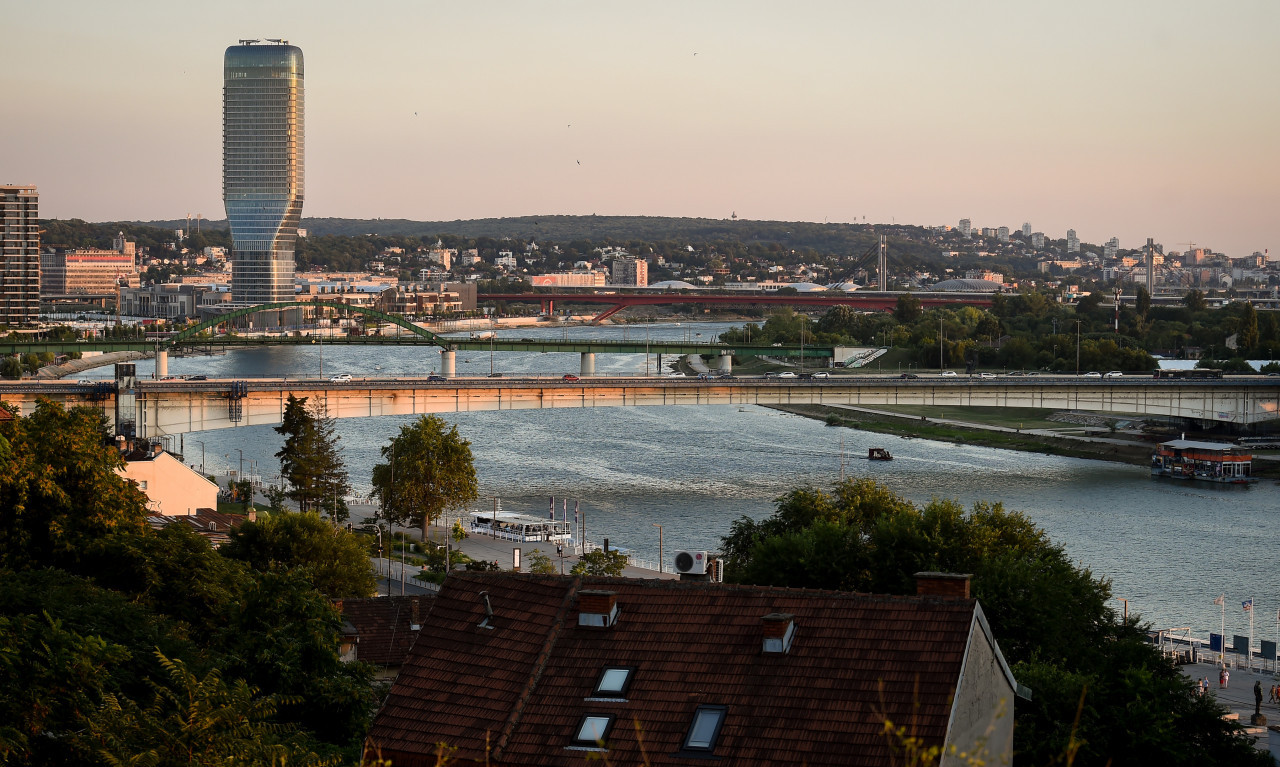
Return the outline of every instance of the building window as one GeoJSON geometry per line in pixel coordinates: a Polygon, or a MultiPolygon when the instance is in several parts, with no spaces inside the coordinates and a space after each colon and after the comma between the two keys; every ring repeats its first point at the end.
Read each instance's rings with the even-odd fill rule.
{"type": "Polygon", "coordinates": [[[138,482],[139,488],[145,492],[148,488],[148,481],[143,480],[138,482]]]}
{"type": "Polygon", "coordinates": [[[595,696],[612,697],[624,697],[629,687],[633,673],[633,668],[612,667],[603,669],[594,691],[595,696]]]}
{"type": "Polygon", "coordinates": [[[714,750],[727,710],[725,706],[708,706],[698,706],[695,712],[691,725],[685,739],[683,748],[688,751],[707,752],[714,750]]]}
{"type": "Polygon", "coordinates": [[[613,715],[593,714],[587,714],[583,718],[576,732],[573,746],[602,747],[606,737],[610,730],[615,718],[613,715]]]}

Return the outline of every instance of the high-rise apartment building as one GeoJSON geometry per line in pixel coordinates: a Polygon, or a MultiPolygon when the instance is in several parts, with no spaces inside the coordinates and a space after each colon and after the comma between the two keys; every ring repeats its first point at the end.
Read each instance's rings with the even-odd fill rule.
{"type": "Polygon", "coordinates": [[[971,219],[959,219],[958,227],[963,237],[967,239],[971,238],[972,232],[972,228],[971,219]]]}
{"type": "Polygon", "coordinates": [[[1080,248],[1080,242],[1074,229],[1068,229],[1066,236],[1067,252],[1079,252],[1080,248]]]}
{"type": "Polygon", "coordinates": [[[644,287],[648,285],[648,272],[646,259],[616,258],[612,265],[612,285],[644,287]]]}
{"type": "Polygon", "coordinates": [[[1024,238],[1030,238],[1032,235],[1032,225],[1028,222],[1024,222],[1021,229],[1024,238]]]}
{"type": "Polygon", "coordinates": [[[1032,248],[1040,249],[1044,247],[1045,237],[1042,232],[1035,232],[1030,235],[1031,241],[1032,248]]]}
{"type": "Polygon", "coordinates": [[[34,185],[0,185],[0,251],[3,261],[0,265],[0,322],[11,327],[37,324],[39,315],[40,289],[40,238],[38,220],[38,192],[34,185]]]}
{"type": "Polygon", "coordinates": [[[997,239],[1001,242],[1007,243],[1010,239],[1010,228],[1006,226],[997,227],[997,239]]]}
{"type": "Polygon", "coordinates": [[[231,299],[238,304],[260,304],[293,300],[294,251],[303,202],[304,163],[303,158],[303,56],[300,49],[281,40],[269,40],[267,45],[253,39],[227,49],[224,58],[224,201],[233,239],[231,299]]]}

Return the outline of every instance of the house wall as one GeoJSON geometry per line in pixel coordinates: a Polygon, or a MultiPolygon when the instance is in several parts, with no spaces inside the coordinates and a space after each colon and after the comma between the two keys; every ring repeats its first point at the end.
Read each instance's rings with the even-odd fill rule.
{"type": "Polygon", "coordinates": [[[153,512],[167,516],[191,515],[199,508],[216,509],[218,489],[216,485],[175,459],[166,452],[150,460],[130,461],[121,472],[125,478],[136,482],[149,498],[148,509],[153,512]]]}
{"type": "Polygon", "coordinates": [[[957,755],[943,755],[941,767],[957,767],[973,763],[959,757],[960,753],[976,755],[987,765],[1007,765],[1012,764],[1015,691],[1010,685],[991,643],[979,620],[974,620],[970,632],[968,653],[954,700],[946,745],[955,747],[957,755]]]}

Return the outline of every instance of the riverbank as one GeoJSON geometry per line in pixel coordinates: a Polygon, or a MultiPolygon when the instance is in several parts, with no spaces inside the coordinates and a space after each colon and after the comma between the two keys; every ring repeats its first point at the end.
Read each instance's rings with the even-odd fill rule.
{"type": "MultiPolygon", "coordinates": [[[[1142,438],[1134,433],[1103,436],[1092,434],[1066,434],[1052,429],[1009,427],[963,420],[963,416],[947,418],[913,415],[853,406],[769,406],[773,409],[822,421],[830,425],[898,436],[1053,455],[1111,461],[1149,467],[1156,440],[1142,438]]],[[[1272,456],[1255,456],[1253,475],[1260,478],[1280,478],[1280,463],[1272,456]]]]}

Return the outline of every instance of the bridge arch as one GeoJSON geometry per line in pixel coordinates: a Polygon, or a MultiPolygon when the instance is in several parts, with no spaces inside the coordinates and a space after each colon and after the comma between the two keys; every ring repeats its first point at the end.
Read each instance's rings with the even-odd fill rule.
{"type": "Polygon", "coordinates": [[[195,342],[198,335],[231,320],[265,311],[290,308],[325,308],[353,312],[401,327],[444,348],[449,348],[447,340],[436,334],[422,328],[404,318],[367,307],[326,301],[289,301],[242,307],[186,328],[167,340],[170,345],[177,346],[195,342]]]}

